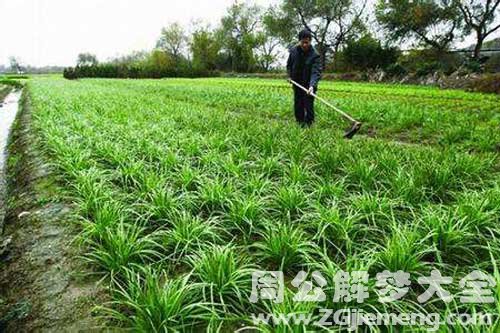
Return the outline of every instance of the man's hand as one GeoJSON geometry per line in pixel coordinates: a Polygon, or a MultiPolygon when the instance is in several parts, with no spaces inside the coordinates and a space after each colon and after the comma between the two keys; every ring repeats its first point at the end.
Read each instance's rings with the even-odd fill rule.
{"type": "Polygon", "coordinates": [[[308,91],[307,89],[307,94],[310,95],[312,95],[314,92],[314,87],[309,87],[308,91]]]}

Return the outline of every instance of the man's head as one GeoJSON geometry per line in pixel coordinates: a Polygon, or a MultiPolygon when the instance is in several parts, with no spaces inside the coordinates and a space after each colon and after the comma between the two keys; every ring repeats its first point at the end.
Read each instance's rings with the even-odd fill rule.
{"type": "Polygon", "coordinates": [[[303,29],[305,30],[300,31],[299,36],[299,44],[303,51],[307,52],[310,49],[311,45],[312,36],[311,32],[307,29],[303,29]]]}

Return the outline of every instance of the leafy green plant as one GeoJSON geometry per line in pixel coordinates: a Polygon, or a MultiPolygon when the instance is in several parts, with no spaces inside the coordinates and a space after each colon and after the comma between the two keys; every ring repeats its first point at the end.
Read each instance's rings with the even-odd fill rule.
{"type": "Polygon", "coordinates": [[[213,218],[205,221],[198,217],[193,216],[185,211],[171,221],[171,226],[165,232],[161,234],[161,238],[160,242],[164,248],[165,254],[169,260],[177,260],[182,258],[187,255],[200,250],[212,244],[221,242],[222,233],[218,224],[213,218]]]}
{"type": "Polygon", "coordinates": [[[252,267],[244,257],[240,256],[235,248],[230,245],[225,246],[213,246],[202,250],[191,256],[188,261],[193,270],[193,278],[197,281],[203,284],[204,294],[206,301],[222,305],[224,312],[237,313],[243,314],[248,308],[249,303],[248,299],[251,291],[251,279],[252,267]]]}
{"type": "Polygon", "coordinates": [[[110,318],[118,321],[131,330],[149,332],[173,332],[193,330],[213,315],[209,305],[202,301],[200,285],[189,282],[189,275],[173,279],[166,277],[163,272],[156,272],[150,269],[145,269],[138,272],[129,269],[124,272],[124,282],[117,280],[113,281],[113,290],[116,300],[106,306],[102,307],[102,311],[110,318]]]}
{"type": "MultiPolygon", "coordinates": [[[[87,261],[111,287],[111,303],[102,310],[120,326],[135,331],[233,331],[250,324],[249,310],[290,313],[316,311],[312,305],[248,303],[251,270],[284,270],[287,284],[298,270],[318,269],[330,281],[337,271],[367,270],[371,272],[407,270],[414,278],[437,266],[457,280],[474,269],[495,273],[495,259],[500,255],[500,205],[498,145],[500,141],[498,110],[499,100],[497,96],[413,86],[322,81],[319,93],[367,124],[355,140],[343,141],[339,117],[318,103],[318,121],[308,130],[295,126],[290,110],[291,92],[283,81],[258,79],[140,80],[84,79],[74,82],[51,77],[38,77],[26,82],[27,97],[32,106],[32,127],[57,178],[61,196],[73,205],[81,233],[78,239],[87,261]]],[[[393,305],[381,305],[371,296],[364,305],[366,309],[445,314],[455,309],[436,303],[417,306],[411,295],[393,305]]],[[[308,326],[258,326],[258,330],[304,331],[308,326]]],[[[348,306],[329,302],[332,309],[348,306]]],[[[374,283],[369,281],[370,293],[374,283]]]]}
{"type": "Polygon", "coordinates": [[[92,250],[87,257],[87,261],[97,266],[113,275],[118,273],[121,274],[127,269],[137,265],[142,265],[152,262],[161,258],[159,250],[159,245],[155,240],[154,234],[149,234],[145,235],[145,229],[137,224],[128,224],[123,222],[114,227],[107,228],[99,241],[94,241],[90,240],[89,244],[92,250]]]}
{"type": "Polygon", "coordinates": [[[261,259],[270,263],[272,268],[284,271],[292,271],[302,266],[306,263],[307,258],[312,252],[314,248],[313,243],[307,240],[305,232],[289,223],[282,223],[272,224],[272,222],[268,222],[260,234],[263,239],[254,245],[258,252],[261,259]]]}

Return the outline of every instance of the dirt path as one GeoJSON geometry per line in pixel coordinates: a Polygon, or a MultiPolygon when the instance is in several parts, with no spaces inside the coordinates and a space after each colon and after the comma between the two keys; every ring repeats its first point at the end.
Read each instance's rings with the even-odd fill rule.
{"type": "Polygon", "coordinates": [[[100,324],[91,312],[93,307],[104,299],[105,293],[94,278],[83,274],[85,270],[77,259],[77,247],[72,242],[75,236],[75,225],[71,207],[61,200],[57,186],[48,166],[38,152],[36,139],[31,128],[31,112],[28,100],[22,97],[20,112],[14,125],[9,151],[8,170],[8,198],[5,217],[4,232],[0,239],[0,273],[0,331],[14,332],[37,331],[63,332],[86,331],[99,331],[100,324]]]}

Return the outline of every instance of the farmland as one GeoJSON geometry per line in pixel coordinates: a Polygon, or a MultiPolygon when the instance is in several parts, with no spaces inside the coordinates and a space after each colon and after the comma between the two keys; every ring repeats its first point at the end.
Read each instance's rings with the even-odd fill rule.
{"type": "MultiPolygon", "coordinates": [[[[421,305],[416,300],[422,287],[412,288],[402,300],[383,304],[378,301],[374,279],[376,272],[401,270],[410,273],[412,283],[436,269],[455,279],[450,291],[458,293],[458,281],[473,270],[485,271],[500,281],[497,262],[500,257],[500,187],[499,182],[500,100],[497,96],[423,87],[321,82],[319,94],[365,122],[360,135],[350,142],[341,138],[346,124],[325,107],[317,104],[318,121],[312,128],[302,129],[293,122],[291,89],[284,81],[249,79],[87,80],[69,81],[56,78],[40,78],[27,82],[26,94],[39,144],[58,178],[58,195],[72,204],[84,260],[110,287],[111,301],[98,309],[112,324],[142,331],[220,329],[227,332],[243,327],[254,327],[250,313],[317,313],[317,308],[354,308],[392,312],[407,311],[447,313],[484,311],[499,312],[496,304],[477,305],[435,301],[421,305]],[[333,276],[339,271],[369,271],[369,296],[362,304],[333,302],[333,276]],[[284,303],[276,304],[265,300],[249,302],[253,270],[283,271],[287,282],[284,303]],[[328,281],[325,303],[295,303],[290,301],[296,289],[289,283],[300,270],[321,272],[328,281]]],[[[261,326],[260,331],[287,332],[287,326],[261,326]]],[[[292,331],[302,332],[313,328],[297,324],[292,331]]],[[[494,296],[499,302],[500,288],[496,287],[494,296]]]]}

